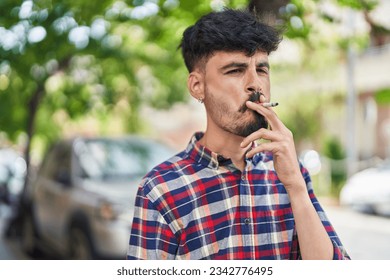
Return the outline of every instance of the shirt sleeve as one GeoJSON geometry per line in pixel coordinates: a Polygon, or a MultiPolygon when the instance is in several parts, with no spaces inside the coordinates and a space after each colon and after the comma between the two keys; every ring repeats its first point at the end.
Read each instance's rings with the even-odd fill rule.
{"type": "MultiPolygon", "coordinates": [[[[307,170],[303,167],[301,167],[302,173],[306,182],[307,187],[310,199],[317,212],[326,231],[333,245],[334,249],[333,260],[349,260],[350,258],[332,225],[314,193],[312,185],[311,179],[307,170]]],[[[297,244],[297,251],[299,252],[299,244],[297,244]]],[[[301,255],[299,253],[295,256],[301,255]]]]}
{"type": "Polygon", "coordinates": [[[158,210],[156,210],[155,206],[145,194],[144,192],[145,188],[140,186],[137,192],[137,195],[135,203],[134,215],[131,230],[127,255],[127,260],[155,260],[174,259],[177,251],[178,245],[177,239],[166,221],[158,210]]]}

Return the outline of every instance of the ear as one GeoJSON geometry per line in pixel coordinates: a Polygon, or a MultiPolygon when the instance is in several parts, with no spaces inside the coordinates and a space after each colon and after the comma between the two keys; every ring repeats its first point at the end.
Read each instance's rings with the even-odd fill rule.
{"type": "Polygon", "coordinates": [[[198,100],[203,100],[204,98],[204,79],[202,74],[198,71],[194,71],[190,73],[188,77],[187,84],[188,89],[193,97],[198,100]]]}

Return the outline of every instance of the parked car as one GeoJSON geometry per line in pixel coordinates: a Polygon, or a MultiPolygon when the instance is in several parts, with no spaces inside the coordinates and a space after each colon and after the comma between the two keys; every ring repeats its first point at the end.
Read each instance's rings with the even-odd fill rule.
{"type": "Polygon", "coordinates": [[[343,205],[349,206],[359,211],[386,216],[390,216],[390,159],[375,167],[366,169],[357,173],[350,177],[346,184],[342,189],[340,195],[340,203],[343,205]]]}
{"type": "Polygon", "coordinates": [[[57,253],[61,258],[72,259],[124,259],[126,254],[137,188],[142,177],[154,166],[173,155],[173,150],[166,146],[154,140],[133,136],[120,138],[81,138],[59,141],[48,151],[34,180],[28,187],[28,208],[25,212],[21,239],[24,250],[31,255],[42,249],[57,253]]]}

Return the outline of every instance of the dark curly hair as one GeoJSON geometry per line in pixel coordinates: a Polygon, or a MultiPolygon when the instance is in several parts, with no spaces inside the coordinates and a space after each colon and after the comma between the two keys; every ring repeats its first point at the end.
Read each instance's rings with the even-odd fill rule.
{"type": "Polygon", "coordinates": [[[269,54],[277,49],[279,44],[282,39],[281,34],[274,28],[259,21],[254,14],[246,10],[223,9],[225,10],[218,12],[212,12],[200,18],[194,25],[189,27],[184,31],[182,40],[180,46],[185,64],[189,72],[191,72],[202,63],[206,63],[209,57],[216,51],[240,51],[244,52],[249,56],[253,55],[258,49],[269,54]]]}

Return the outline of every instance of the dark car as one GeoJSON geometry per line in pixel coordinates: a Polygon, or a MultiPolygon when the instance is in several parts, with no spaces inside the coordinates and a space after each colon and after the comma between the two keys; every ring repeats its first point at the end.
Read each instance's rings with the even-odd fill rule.
{"type": "Polygon", "coordinates": [[[74,259],[125,259],[132,218],[134,203],[138,185],[144,175],[153,167],[173,155],[173,150],[166,146],[154,140],[132,136],[120,138],[80,138],[58,142],[49,150],[44,159],[35,179],[28,187],[28,211],[24,218],[22,234],[22,245],[25,251],[32,255],[39,249],[49,249],[63,258],[74,259]]]}

